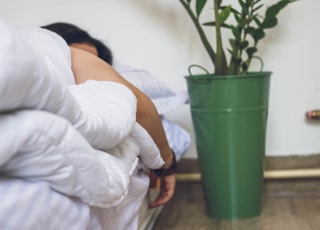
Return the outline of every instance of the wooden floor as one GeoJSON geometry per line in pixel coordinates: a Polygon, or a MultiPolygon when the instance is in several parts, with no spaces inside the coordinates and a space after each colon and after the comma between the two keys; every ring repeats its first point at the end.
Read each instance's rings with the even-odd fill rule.
{"type": "MultiPolygon", "coordinates": [[[[259,218],[247,219],[239,221],[217,221],[206,217],[202,191],[200,182],[178,182],[174,198],[164,207],[155,224],[153,230],[242,230],[320,230],[320,202],[319,183],[316,184],[317,188],[313,191],[300,189],[298,192],[290,192],[293,190],[281,191],[278,189],[273,189],[278,186],[270,185],[269,189],[265,189],[262,207],[262,214],[259,218]]],[[[303,184],[300,183],[300,187],[304,188],[303,184]]],[[[310,184],[306,187],[310,188],[310,184]]]]}

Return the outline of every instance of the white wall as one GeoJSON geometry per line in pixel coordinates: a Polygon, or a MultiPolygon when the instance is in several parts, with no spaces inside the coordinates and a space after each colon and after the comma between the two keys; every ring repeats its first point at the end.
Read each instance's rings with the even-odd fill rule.
{"type": "MultiPolygon", "coordinates": [[[[0,16],[13,24],[38,26],[58,21],[64,21],[74,23],[85,29],[111,46],[115,54],[116,60],[134,66],[145,68],[161,79],[168,85],[177,89],[187,89],[183,76],[187,75],[187,67],[191,64],[201,64],[210,70],[211,66],[192,24],[183,9],[178,0],[43,0],[31,0],[27,1],[15,0],[0,0],[0,16]]],[[[306,110],[320,108],[320,74],[318,73],[320,48],[320,30],[317,24],[320,20],[318,12],[320,5],[320,0],[310,0],[306,1],[299,1],[286,8],[280,15],[280,23],[278,27],[269,31],[265,40],[260,45],[260,56],[264,57],[265,69],[273,72],[272,78],[267,141],[267,155],[302,155],[320,153],[320,122],[306,122],[304,115],[306,110]]],[[[191,119],[188,105],[169,114],[168,117],[176,121],[192,133],[191,119]]],[[[196,157],[194,142],[185,157],[196,157]]],[[[265,0],[271,4],[271,0],[265,0]]]]}

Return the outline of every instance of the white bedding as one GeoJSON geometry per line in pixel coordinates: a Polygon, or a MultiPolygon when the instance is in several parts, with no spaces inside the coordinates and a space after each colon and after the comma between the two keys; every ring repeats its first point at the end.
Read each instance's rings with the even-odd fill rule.
{"type": "MultiPolygon", "coordinates": [[[[158,149],[146,131],[135,122],[136,100],[131,91],[118,83],[89,81],[75,86],[71,70],[69,49],[61,39],[54,34],[39,28],[16,28],[0,20],[0,143],[0,180],[4,182],[0,184],[0,194],[6,194],[7,203],[12,205],[26,202],[26,206],[17,206],[14,214],[15,218],[20,218],[18,223],[8,216],[12,215],[10,205],[0,205],[0,229],[21,229],[21,219],[25,223],[30,222],[25,229],[48,229],[51,220],[58,221],[48,214],[37,211],[44,219],[39,222],[26,219],[31,203],[37,200],[26,200],[22,197],[15,197],[6,193],[6,185],[10,184],[11,194],[15,191],[13,187],[17,185],[17,191],[24,185],[36,189],[43,189],[49,191],[50,196],[70,200],[66,203],[76,203],[80,209],[72,208],[74,215],[61,221],[71,223],[77,221],[82,222],[83,229],[133,229],[137,228],[138,209],[147,190],[149,180],[145,168],[157,168],[163,165],[158,149]],[[79,212],[87,212],[87,217],[82,219],[78,216],[79,212]]],[[[55,208],[63,213],[53,212],[59,217],[69,210],[64,207],[50,207],[54,212],[55,208]]],[[[57,225],[54,229],[73,229],[71,228],[61,228],[57,225]]]]}

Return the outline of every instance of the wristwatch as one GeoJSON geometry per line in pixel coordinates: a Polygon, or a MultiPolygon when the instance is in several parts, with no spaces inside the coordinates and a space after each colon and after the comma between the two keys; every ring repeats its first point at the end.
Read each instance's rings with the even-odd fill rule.
{"type": "Polygon", "coordinates": [[[155,174],[159,177],[162,177],[171,175],[175,173],[176,173],[177,169],[177,163],[176,159],[175,154],[172,150],[173,155],[173,159],[172,163],[169,168],[167,168],[161,167],[163,168],[153,170],[155,174]]]}

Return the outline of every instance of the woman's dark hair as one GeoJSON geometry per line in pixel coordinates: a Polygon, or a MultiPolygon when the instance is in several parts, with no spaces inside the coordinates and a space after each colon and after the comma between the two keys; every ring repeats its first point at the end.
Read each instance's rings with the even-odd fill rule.
{"type": "Polygon", "coordinates": [[[60,22],[56,22],[58,23],[53,23],[48,25],[42,26],[40,27],[46,29],[47,29],[56,33],[62,37],[66,42],[69,45],[75,43],[86,43],[86,44],[94,46],[97,50],[98,52],[98,56],[103,60],[112,65],[113,60],[113,56],[111,51],[104,43],[97,39],[90,36],[89,33],[72,24],[68,23],[60,22]]]}

